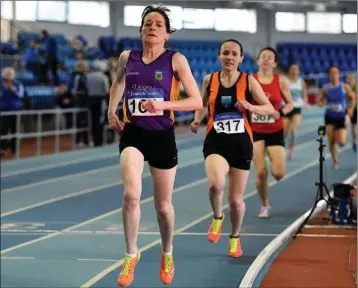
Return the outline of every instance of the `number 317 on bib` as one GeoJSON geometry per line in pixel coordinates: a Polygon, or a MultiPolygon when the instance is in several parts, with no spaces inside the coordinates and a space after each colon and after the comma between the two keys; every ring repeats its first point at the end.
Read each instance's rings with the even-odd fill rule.
{"type": "Polygon", "coordinates": [[[244,120],[241,115],[231,115],[225,114],[223,115],[217,115],[214,120],[214,127],[217,132],[218,133],[233,134],[240,133],[245,133],[244,120]]]}

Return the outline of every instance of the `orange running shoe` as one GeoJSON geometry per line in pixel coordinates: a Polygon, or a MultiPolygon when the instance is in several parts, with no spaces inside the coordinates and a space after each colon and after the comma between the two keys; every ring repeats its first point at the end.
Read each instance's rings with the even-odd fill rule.
{"type": "Polygon", "coordinates": [[[215,219],[215,217],[212,221],[208,231],[208,240],[213,243],[217,243],[219,240],[221,235],[221,231],[225,216],[224,217],[224,213],[222,213],[222,219],[215,219]]]}
{"type": "Polygon", "coordinates": [[[161,263],[160,274],[160,278],[163,284],[167,285],[171,284],[174,278],[175,270],[174,263],[174,259],[173,255],[169,255],[165,256],[161,247],[161,263]]]}
{"type": "Polygon", "coordinates": [[[234,258],[241,257],[243,254],[241,247],[241,243],[239,238],[230,238],[229,241],[229,251],[228,255],[231,257],[236,257],[234,258]]]}
{"type": "Polygon", "coordinates": [[[126,256],[123,263],[122,268],[117,280],[117,284],[122,287],[124,287],[128,286],[133,282],[134,278],[134,274],[136,265],[140,259],[141,255],[139,250],[137,250],[137,254],[135,258],[128,256],[126,256]]]}

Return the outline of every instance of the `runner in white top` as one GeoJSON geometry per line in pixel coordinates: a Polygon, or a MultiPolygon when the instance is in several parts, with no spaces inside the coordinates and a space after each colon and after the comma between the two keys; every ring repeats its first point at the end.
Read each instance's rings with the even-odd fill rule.
{"type": "Polygon", "coordinates": [[[307,86],[305,82],[299,75],[300,72],[298,64],[291,64],[289,69],[289,73],[288,78],[289,86],[292,97],[294,109],[291,112],[284,116],[284,134],[286,139],[290,136],[288,143],[289,143],[289,149],[288,156],[292,160],[295,143],[295,136],[297,132],[299,125],[301,121],[301,111],[303,107],[307,108],[309,107],[307,99],[307,86]]]}

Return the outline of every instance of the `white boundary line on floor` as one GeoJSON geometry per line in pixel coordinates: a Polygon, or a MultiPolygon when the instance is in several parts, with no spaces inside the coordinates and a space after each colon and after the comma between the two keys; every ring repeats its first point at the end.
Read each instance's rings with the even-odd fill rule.
{"type": "MultiPolygon", "coordinates": [[[[280,234],[269,243],[261,252],[256,258],[250,267],[247,271],[240,284],[237,288],[252,288],[257,277],[264,266],[268,261],[273,254],[284,244],[288,241],[292,239],[293,235],[309,214],[311,210],[309,210],[300,217],[280,234]]],[[[315,217],[315,215],[319,214],[326,206],[326,201],[322,200],[318,202],[318,203],[311,217],[315,217]]],[[[357,176],[357,171],[355,173],[343,181],[343,183],[351,183],[357,176]]],[[[332,192],[330,190],[330,195],[332,192]]]]}

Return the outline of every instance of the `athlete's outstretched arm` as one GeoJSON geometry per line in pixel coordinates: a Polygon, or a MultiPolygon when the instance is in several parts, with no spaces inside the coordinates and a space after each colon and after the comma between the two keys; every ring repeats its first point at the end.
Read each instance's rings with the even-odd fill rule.
{"type": "Polygon", "coordinates": [[[109,104],[107,113],[110,126],[111,129],[121,130],[123,127],[123,123],[117,118],[116,111],[123,94],[125,87],[125,68],[127,64],[129,56],[130,51],[123,51],[119,58],[119,66],[117,70],[117,75],[113,82],[111,86],[109,104]]]}
{"type": "Polygon", "coordinates": [[[352,117],[354,110],[356,106],[357,100],[357,95],[354,93],[349,85],[350,84],[344,84],[344,89],[347,94],[347,95],[351,100],[350,107],[347,108],[347,112],[350,117],[352,117]]]}
{"type": "MultiPolygon", "coordinates": [[[[255,78],[251,75],[248,76],[249,88],[251,93],[253,97],[253,98],[258,105],[253,105],[249,104],[250,106],[249,110],[260,115],[273,115],[275,112],[275,110],[265,94],[261,86],[255,78]]],[[[245,109],[247,109],[246,106],[245,109]]]]}
{"type": "Polygon", "coordinates": [[[191,111],[203,108],[203,103],[198,86],[193,76],[187,60],[182,54],[176,53],[173,57],[173,68],[178,77],[182,83],[185,91],[188,97],[186,99],[175,101],[170,101],[164,102],[164,110],[183,111],[191,111]]]}
{"type": "Polygon", "coordinates": [[[293,109],[294,108],[291,94],[287,79],[282,76],[280,76],[279,79],[279,81],[281,93],[286,104],[281,110],[282,110],[283,114],[285,114],[285,115],[291,112],[293,109]]]}
{"type": "Polygon", "coordinates": [[[207,112],[208,101],[209,97],[208,88],[210,82],[211,74],[209,74],[204,77],[201,89],[202,99],[203,103],[203,107],[202,108],[195,111],[194,123],[198,124],[202,123],[201,122],[204,118],[207,112]]]}

